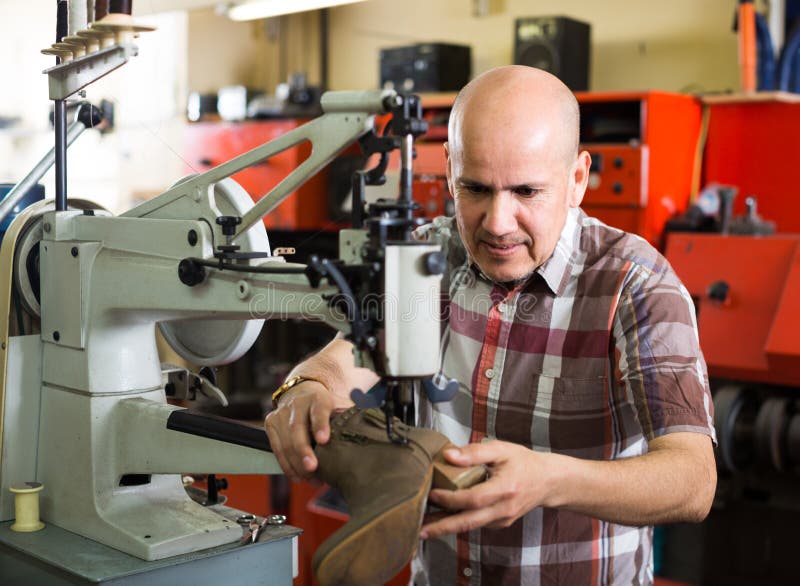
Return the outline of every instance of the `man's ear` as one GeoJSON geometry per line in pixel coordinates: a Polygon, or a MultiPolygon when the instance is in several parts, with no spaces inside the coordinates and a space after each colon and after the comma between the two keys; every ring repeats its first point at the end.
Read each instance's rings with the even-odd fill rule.
{"type": "Polygon", "coordinates": [[[451,168],[452,162],[450,153],[449,142],[443,143],[446,159],[446,177],[448,188],[452,198],[454,194],[452,183],[452,172],[451,168]]]}
{"type": "Polygon", "coordinates": [[[571,191],[569,195],[568,203],[570,207],[579,207],[584,197],[588,182],[590,171],[591,161],[591,157],[587,151],[581,151],[578,156],[572,172],[572,182],[571,191]]]}

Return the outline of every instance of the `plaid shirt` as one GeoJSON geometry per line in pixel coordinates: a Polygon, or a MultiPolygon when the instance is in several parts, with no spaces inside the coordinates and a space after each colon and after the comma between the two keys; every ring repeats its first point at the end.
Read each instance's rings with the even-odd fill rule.
{"type": "MultiPolygon", "coordinates": [[[[554,452],[591,460],[613,460],[646,454],[648,441],[670,432],[691,431],[714,436],[711,401],[705,364],[700,350],[692,300],[665,259],[642,239],[610,227],[572,208],[552,257],[513,291],[485,278],[468,260],[453,219],[441,218],[417,231],[420,238],[442,242],[452,272],[443,282],[445,322],[442,338],[442,374],[460,380],[460,390],[452,402],[433,404],[419,400],[418,423],[441,431],[458,445],[494,438],[521,444],[538,451],[554,452]]],[[[423,542],[412,567],[413,584],[594,585],[652,583],[652,527],[627,527],[567,511],[537,507],[505,529],[483,529],[423,542]]]]}

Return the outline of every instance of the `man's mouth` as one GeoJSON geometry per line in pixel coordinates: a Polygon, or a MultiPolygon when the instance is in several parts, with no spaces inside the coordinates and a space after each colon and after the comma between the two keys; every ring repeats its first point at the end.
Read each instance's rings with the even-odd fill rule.
{"type": "Polygon", "coordinates": [[[500,256],[504,256],[512,254],[521,244],[513,242],[508,243],[494,242],[483,240],[481,242],[490,254],[500,256]]]}

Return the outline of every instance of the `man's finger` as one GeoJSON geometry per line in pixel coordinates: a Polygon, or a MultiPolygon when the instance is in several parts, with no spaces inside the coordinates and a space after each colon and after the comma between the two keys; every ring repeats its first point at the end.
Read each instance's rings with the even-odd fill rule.
{"type": "Polygon", "coordinates": [[[435,538],[443,535],[461,533],[486,525],[494,520],[492,509],[477,509],[463,512],[446,516],[431,523],[423,525],[420,532],[420,539],[426,539],[435,538]]]}
{"type": "Polygon", "coordinates": [[[279,435],[276,431],[273,431],[271,427],[267,425],[266,430],[272,451],[285,475],[286,475],[291,479],[299,479],[300,477],[284,453],[284,449],[281,443],[279,435]]]}
{"type": "Polygon", "coordinates": [[[444,511],[435,511],[433,512],[426,512],[423,518],[422,525],[427,525],[431,524],[451,515],[451,513],[444,511]]]}
{"type": "Polygon", "coordinates": [[[504,456],[501,442],[490,441],[483,443],[474,443],[458,448],[451,448],[443,451],[445,458],[450,462],[459,466],[471,466],[492,464],[504,459],[504,456]]]}
{"type": "Polygon", "coordinates": [[[310,442],[308,412],[295,408],[292,412],[289,422],[289,440],[293,449],[288,456],[293,466],[301,475],[304,479],[317,468],[317,460],[311,446],[310,442]]]}
{"type": "Polygon", "coordinates": [[[502,498],[497,492],[500,488],[498,479],[494,477],[482,483],[467,489],[456,490],[436,489],[431,490],[428,497],[430,502],[439,507],[452,511],[457,511],[467,509],[476,509],[490,506],[502,498]]]}
{"type": "Polygon", "coordinates": [[[311,406],[310,413],[311,430],[316,443],[321,444],[326,444],[330,437],[330,415],[332,410],[330,406],[326,405],[321,405],[321,401],[317,401],[311,406]]]}

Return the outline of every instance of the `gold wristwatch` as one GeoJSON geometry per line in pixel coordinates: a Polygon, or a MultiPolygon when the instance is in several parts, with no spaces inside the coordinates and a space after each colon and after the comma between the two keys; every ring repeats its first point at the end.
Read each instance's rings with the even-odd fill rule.
{"type": "Polygon", "coordinates": [[[285,381],[272,395],[272,401],[273,409],[277,408],[280,397],[294,387],[302,382],[309,381],[317,382],[327,389],[327,386],[324,382],[317,378],[303,375],[297,375],[299,376],[294,376],[285,381]]]}

